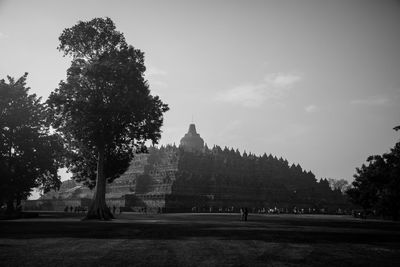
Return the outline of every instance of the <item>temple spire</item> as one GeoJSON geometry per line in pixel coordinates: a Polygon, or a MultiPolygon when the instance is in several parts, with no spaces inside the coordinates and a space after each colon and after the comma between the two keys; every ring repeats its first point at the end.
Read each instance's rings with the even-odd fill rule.
{"type": "Polygon", "coordinates": [[[185,149],[183,150],[192,151],[200,151],[203,149],[204,145],[204,141],[197,132],[196,128],[194,123],[190,123],[188,131],[185,135],[180,141],[180,146],[185,149]]]}

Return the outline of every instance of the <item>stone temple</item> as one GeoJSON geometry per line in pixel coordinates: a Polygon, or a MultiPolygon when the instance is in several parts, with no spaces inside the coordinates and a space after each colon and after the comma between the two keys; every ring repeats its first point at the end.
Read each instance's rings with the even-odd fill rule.
{"type": "MultiPolygon", "coordinates": [[[[109,206],[114,206],[128,210],[139,210],[144,208],[148,211],[178,211],[189,208],[175,203],[178,202],[173,190],[173,185],[176,179],[175,175],[178,170],[179,150],[181,149],[192,152],[202,151],[204,145],[204,141],[197,132],[194,124],[190,124],[188,131],[181,140],[179,148],[169,145],[160,148],[150,147],[148,154],[139,154],[135,156],[126,172],[118,178],[111,184],[107,184],[106,193],[106,200],[109,206]]],[[[85,186],[71,180],[63,182],[58,192],[53,190],[47,193],[37,200],[25,201],[25,209],[62,210],[67,206],[75,206],[85,207],[89,206],[91,200],[94,192],[85,186]]]]}
{"type": "MultiPolygon", "coordinates": [[[[216,146],[210,149],[205,145],[194,124],[190,124],[188,131],[181,139],[179,147],[172,145],[149,148],[149,153],[136,155],[125,173],[108,185],[106,189],[106,201],[109,206],[124,211],[134,211],[145,210],[149,212],[189,212],[194,210],[203,212],[226,211],[237,211],[239,207],[251,207],[255,210],[264,207],[280,207],[287,210],[294,207],[307,209],[311,208],[343,208],[346,204],[342,194],[331,190],[327,181],[317,182],[313,173],[302,169],[299,165],[289,166],[287,161],[268,155],[258,156],[216,146]]],[[[81,184],[69,180],[63,182],[59,190],[48,192],[39,199],[24,202],[26,210],[55,210],[62,211],[66,207],[82,207],[87,209],[93,196],[93,191],[81,184]]]]}

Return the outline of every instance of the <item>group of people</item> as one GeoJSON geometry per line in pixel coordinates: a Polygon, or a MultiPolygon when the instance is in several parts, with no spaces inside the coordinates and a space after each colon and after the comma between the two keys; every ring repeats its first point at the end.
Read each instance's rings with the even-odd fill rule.
{"type": "Polygon", "coordinates": [[[64,208],[64,212],[69,212],[73,213],[71,212],[77,213],[84,212],[87,210],[83,207],[79,206],[72,207],[74,206],[67,206],[64,208]]]}
{"type": "Polygon", "coordinates": [[[247,207],[243,207],[245,208],[240,208],[241,221],[247,221],[248,215],[249,212],[247,207]]]}
{"type": "MultiPolygon", "coordinates": [[[[74,206],[68,206],[68,205],[64,208],[64,212],[71,212],[77,213],[86,212],[86,208],[81,206],[77,206],[73,207],[74,206]]],[[[108,207],[113,214],[116,214],[117,211],[120,215],[122,211],[120,207],[113,206],[112,209],[109,207],[108,207]]]]}

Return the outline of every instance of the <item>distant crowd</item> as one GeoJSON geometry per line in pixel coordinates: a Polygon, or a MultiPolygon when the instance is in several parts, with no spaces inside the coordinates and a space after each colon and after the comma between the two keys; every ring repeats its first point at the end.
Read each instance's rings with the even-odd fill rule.
{"type": "MultiPolygon", "coordinates": [[[[66,205],[64,209],[64,212],[77,213],[83,213],[87,212],[87,208],[86,207],[78,206],[70,206],[66,205]]],[[[110,208],[112,207],[108,207],[113,214],[121,214],[122,212],[122,211],[121,207],[112,206],[114,207],[110,208]]]]}
{"type": "Polygon", "coordinates": [[[291,208],[280,208],[276,207],[270,208],[262,207],[264,208],[238,208],[233,206],[231,207],[199,207],[195,206],[190,210],[194,213],[237,213],[240,212],[241,214],[243,209],[247,209],[248,213],[259,214],[352,214],[352,211],[338,208],[334,210],[329,210],[325,208],[299,208],[295,206],[291,208]]]}

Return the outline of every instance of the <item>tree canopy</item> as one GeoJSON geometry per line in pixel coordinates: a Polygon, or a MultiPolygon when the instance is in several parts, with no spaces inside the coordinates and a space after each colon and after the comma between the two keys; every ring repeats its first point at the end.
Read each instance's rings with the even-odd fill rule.
{"type": "Polygon", "coordinates": [[[19,205],[20,201],[30,195],[31,190],[36,187],[41,187],[45,192],[60,185],[60,179],[56,171],[62,166],[63,152],[63,145],[59,136],[55,134],[50,134],[49,124],[46,121],[46,111],[45,106],[35,94],[28,94],[29,89],[26,85],[27,72],[23,76],[16,80],[11,77],[7,77],[8,81],[0,80],[0,183],[0,202],[7,202],[7,208],[9,212],[13,211],[15,204],[19,205]]]}
{"type": "Polygon", "coordinates": [[[67,80],[61,82],[58,88],[50,95],[48,103],[52,112],[52,124],[61,134],[68,144],[69,156],[69,169],[73,172],[74,178],[96,187],[96,191],[93,202],[86,218],[110,219],[112,215],[107,208],[105,202],[105,178],[110,182],[126,170],[135,152],[141,152],[145,150],[145,141],[150,140],[156,144],[161,135],[161,128],[163,121],[163,113],[168,110],[168,106],[161,101],[158,96],[151,96],[148,83],[144,77],[145,68],[144,61],[144,53],[127,44],[122,33],[118,32],[112,20],[108,18],[96,18],[86,22],[81,21],[71,28],[65,29],[59,38],[60,42],[59,50],[72,57],[71,65],[67,72],[67,80]]]}
{"type": "Polygon", "coordinates": [[[390,152],[379,155],[369,156],[367,159],[368,164],[356,169],[355,179],[351,187],[347,192],[352,202],[361,206],[366,210],[374,211],[378,215],[391,217],[395,220],[399,220],[400,210],[400,142],[397,142],[390,152]]]}
{"type": "Polygon", "coordinates": [[[341,193],[345,193],[349,186],[349,182],[347,180],[343,179],[338,179],[328,178],[328,181],[330,186],[332,190],[337,190],[341,192],[341,193]]]}

